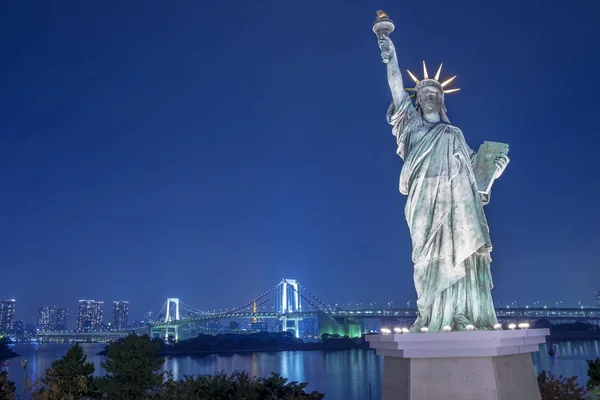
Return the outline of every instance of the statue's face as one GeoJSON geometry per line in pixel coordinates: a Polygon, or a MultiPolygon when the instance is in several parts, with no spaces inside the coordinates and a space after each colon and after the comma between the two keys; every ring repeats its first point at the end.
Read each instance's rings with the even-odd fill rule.
{"type": "Polygon", "coordinates": [[[432,86],[428,86],[421,89],[417,94],[419,104],[422,110],[426,113],[431,113],[440,112],[443,104],[443,95],[439,89],[432,86]]]}

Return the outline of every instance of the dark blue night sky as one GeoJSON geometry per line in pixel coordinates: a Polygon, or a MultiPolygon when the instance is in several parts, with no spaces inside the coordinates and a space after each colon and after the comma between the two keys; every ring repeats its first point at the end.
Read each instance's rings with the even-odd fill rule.
{"type": "Polygon", "coordinates": [[[78,299],[130,300],[134,320],[147,310],[158,310],[168,295],[201,309],[240,306],[274,285],[283,277],[296,278],[326,302],[414,302],[410,238],[403,211],[405,199],[397,190],[401,164],[385,113],[391,98],[372,25],[376,9],[385,9],[396,23],[394,39],[402,68],[420,72],[421,59],[433,69],[444,62],[444,78],[457,73],[461,92],[446,97],[449,118],[461,128],[473,149],[485,140],[509,142],[511,163],[494,186],[491,203],[486,209],[493,242],[494,297],[498,302],[594,304],[593,291],[600,288],[600,224],[599,109],[600,80],[597,75],[600,2],[585,0],[549,7],[553,2],[410,1],[217,1],[27,2],[10,0],[2,4],[0,27],[0,222],[0,298],[16,297],[18,317],[32,323],[38,303],[70,307],[73,316],[78,299]]]}

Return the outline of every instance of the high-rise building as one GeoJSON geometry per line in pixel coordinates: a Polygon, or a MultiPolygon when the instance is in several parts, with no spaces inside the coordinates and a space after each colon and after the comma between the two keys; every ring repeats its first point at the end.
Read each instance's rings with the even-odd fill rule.
{"type": "Polygon", "coordinates": [[[16,306],[16,302],[13,298],[8,300],[0,300],[0,333],[4,332],[5,333],[10,333],[13,331],[14,315],[16,306]]]}
{"type": "Polygon", "coordinates": [[[600,307],[600,290],[595,292],[597,307],[600,307]]]}
{"type": "Polygon", "coordinates": [[[24,322],[21,320],[15,320],[13,324],[13,333],[17,335],[23,335],[25,330],[24,326],[24,322]]]}
{"type": "Polygon", "coordinates": [[[64,308],[59,308],[57,309],[56,318],[56,330],[60,331],[64,331],[67,330],[68,309],[64,308]]]}
{"type": "Polygon", "coordinates": [[[31,336],[35,334],[35,328],[33,324],[25,324],[25,334],[31,336]]]}
{"type": "Polygon", "coordinates": [[[56,330],[57,314],[57,307],[53,305],[48,305],[46,306],[38,306],[38,330],[41,331],[50,332],[56,330]]]}
{"type": "Polygon", "coordinates": [[[129,301],[113,301],[113,320],[112,329],[119,330],[123,330],[127,328],[128,322],[128,309],[129,301]]]}
{"type": "Polygon", "coordinates": [[[78,305],[77,322],[76,328],[78,332],[99,331],[102,326],[102,313],[103,301],[87,300],[80,300],[78,305]]]}

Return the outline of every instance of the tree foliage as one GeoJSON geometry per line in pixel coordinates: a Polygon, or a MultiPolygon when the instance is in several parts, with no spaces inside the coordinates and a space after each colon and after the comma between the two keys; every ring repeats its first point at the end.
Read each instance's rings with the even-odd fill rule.
{"type": "Polygon", "coordinates": [[[542,400],[585,400],[587,394],[586,390],[577,384],[577,377],[565,378],[562,376],[557,377],[549,372],[543,371],[538,375],[538,383],[542,400]]]}
{"type": "Polygon", "coordinates": [[[97,397],[93,375],[95,368],[92,363],[87,362],[87,356],[83,354],[82,348],[76,344],[67,351],[66,355],[52,363],[51,368],[46,370],[46,376],[40,380],[32,395],[33,399],[40,400],[79,400],[97,397]]]}
{"type": "Polygon", "coordinates": [[[132,334],[108,346],[107,359],[102,365],[107,374],[99,380],[99,386],[103,393],[105,398],[111,400],[140,400],[152,398],[156,392],[160,391],[166,375],[160,371],[164,361],[156,355],[158,348],[158,344],[150,339],[148,335],[140,336],[132,334]]]}
{"type": "Polygon", "coordinates": [[[250,377],[248,373],[237,371],[230,375],[223,372],[212,375],[201,375],[194,377],[185,376],[183,380],[174,380],[170,379],[165,383],[165,387],[158,399],[163,400],[196,399],[226,400],[320,400],[324,398],[323,394],[316,392],[307,393],[305,390],[307,383],[289,382],[278,374],[273,374],[269,377],[263,378],[250,377]]]}
{"type": "Polygon", "coordinates": [[[588,368],[588,379],[587,386],[590,390],[594,388],[600,388],[600,358],[596,358],[595,360],[587,360],[588,368]]]}
{"type": "Polygon", "coordinates": [[[7,372],[2,370],[0,373],[0,400],[13,400],[16,398],[15,395],[16,389],[14,383],[8,379],[7,372]]]}

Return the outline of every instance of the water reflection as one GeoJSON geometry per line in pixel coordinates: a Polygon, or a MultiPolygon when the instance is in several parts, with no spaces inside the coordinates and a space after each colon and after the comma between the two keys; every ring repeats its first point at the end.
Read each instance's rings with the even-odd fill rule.
{"type": "Polygon", "coordinates": [[[252,376],[257,377],[259,376],[258,371],[258,359],[257,354],[253,353],[252,356],[252,373],[251,371],[252,376]]]}
{"type": "MultiPolygon", "coordinates": [[[[370,351],[353,350],[349,351],[322,351],[225,354],[202,355],[179,357],[165,357],[165,368],[171,370],[175,378],[179,379],[186,375],[210,374],[224,370],[229,373],[238,370],[244,370],[255,376],[266,376],[276,371],[290,380],[310,383],[307,389],[320,391],[327,394],[327,398],[352,400],[379,399],[381,395],[382,359],[370,351]]],[[[585,384],[587,379],[587,367],[586,360],[600,357],[600,344],[597,340],[585,342],[567,342],[557,343],[555,357],[548,355],[549,345],[542,345],[539,352],[534,354],[533,359],[537,373],[543,369],[559,375],[580,377],[580,383],[585,384]]],[[[49,367],[53,361],[63,356],[70,346],[66,345],[17,345],[14,350],[23,356],[10,360],[6,368],[11,380],[15,381],[19,392],[23,393],[25,378],[28,377],[32,382],[49,367]],[[21,359],[28,359],[26,371],[21,366],[21,359]]],[[[82,347],[90,362],[95,364],[97,376],[104,373],[100,365],[105,358],[96,354],[103,349],[103,345],[85,343],[82,347]]]]}
{"type": "Polygon", "coordinates": [[[600,357],[600,347],[598,341],[586,341],[582,342],[567,342],[557,343],[555,349],[556,353],[553,357],[548,354],[551,344],[545,344],[539,347],[541,351],[532,355],[537,374],[542,370],[546,370],[551,372],[556,375],[562,375],[567,377],[578,376],[580,384],[585,385],[587,382],[587,372],[588,368],[586,360],[600,357]]]}

